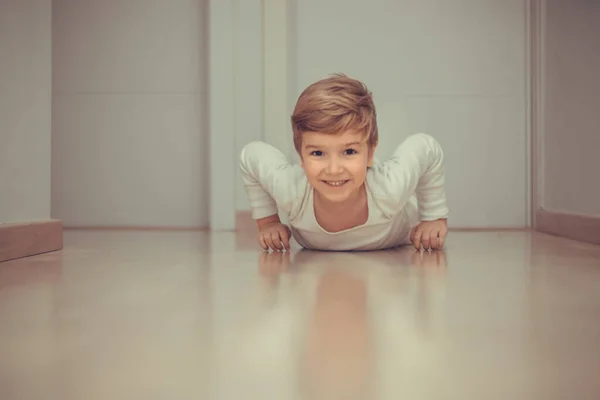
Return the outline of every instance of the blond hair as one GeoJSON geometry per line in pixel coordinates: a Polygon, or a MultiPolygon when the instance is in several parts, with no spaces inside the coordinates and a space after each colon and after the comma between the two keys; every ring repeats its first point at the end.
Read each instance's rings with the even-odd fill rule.
{"type": "Polygon", "coordinates": [[[335,74],[310,85],[302,92],[297,101],[291,117],[291,122],[295,149],[300,153],[303,132],[318,132],[330,134],[341,133],[350,129],[365,133],[370,148],[378,143],[378,132],[376,112],[372,94],[364,83],[343,74],[335,74]]]}

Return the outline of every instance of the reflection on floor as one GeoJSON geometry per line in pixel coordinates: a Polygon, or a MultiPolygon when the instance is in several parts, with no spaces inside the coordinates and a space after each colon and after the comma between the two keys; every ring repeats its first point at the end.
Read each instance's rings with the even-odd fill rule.
{"type": "Polygon", "coordinates": [[[261,253],[253,235],[246,233],[88,231],[66,231],[64,251],[0,263],[0,400],[57,399],[207,399],[214,400],[379,399],[600,399],[600,247],[529,232],[450,233],[445,252],[419,253],[410,248],[368,253],[333,253],[304,251],[295,246],[290,253],[261,253]]]}

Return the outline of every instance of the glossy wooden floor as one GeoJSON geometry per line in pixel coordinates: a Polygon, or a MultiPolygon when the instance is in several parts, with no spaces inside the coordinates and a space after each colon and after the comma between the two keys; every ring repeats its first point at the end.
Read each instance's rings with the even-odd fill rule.
{"type": "Polygon", "coordinates": [[[254,236],[244,233],[65,231],[65,250],[0,264],[0,400],[191,399],[230,400],[363,399],[495,399],[600,399],[600,247],[530,232],[450,233],[446,251],[420,254],[409,248],[392,251],[354,254],[299,251],[265,254],[256,246],[254,236]]]}

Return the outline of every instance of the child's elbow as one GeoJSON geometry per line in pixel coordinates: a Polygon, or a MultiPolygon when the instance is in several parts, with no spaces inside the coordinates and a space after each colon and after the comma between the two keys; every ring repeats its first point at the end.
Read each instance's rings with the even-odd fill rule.
{"type": "Polygon", "coordinates": [[[243,146],[243,147],[239,155],[240,161],[244,160],[247,156],[255,154],[259,151],[259,147],[261,143],[261,142],[256,141],[252,141],[243,146]]]}
{"type": "Polygon", "coordinates": [[[439,141],[433,136],[429,134],[425,133],[419,133],[415,135],[425,144],[425,145],[432,160],[437,162],[441,162],[444,158],[444,154],[443,149],[439,141]]]}
{"type": "Polygon", "coordinates": [[[261,153],[261,148],[263,143],[258,141],[250,142],[243,147],[239,155],[239,166],[243,171],[245,170],[258,159],[258,158],[261,153]]]}

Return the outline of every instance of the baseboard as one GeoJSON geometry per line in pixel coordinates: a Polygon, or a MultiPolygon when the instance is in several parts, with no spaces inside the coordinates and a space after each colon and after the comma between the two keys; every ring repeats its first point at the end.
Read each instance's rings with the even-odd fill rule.
{"type": "Polygon", "coordinates": [[[600,217],[596,217],[567,213],[555,212],[539,209],[536,213],[536,224],[535,229],[541,232],[570,239],[593,244],[600,244],[600,217]]]}
{"type": "Polygon", "coordinates": [[[210,230],[207,226],[189,227],[165,226],[137,226],[115,225],[65,225],[63,230],[84,231],[162,231],[193,232],[208,231],[210,230]]]}
{"type": "Polygon", "coordinates": [[[63,245],[63,229],[61,220],[46,220],[44,221],[37,221],[18,223],[0,224],[0,262],[16,259],[53,251],[61,250],[63,245]]]}
{"type": "Polygon", "coordinates": [[[532,230],[531,228],[523,226],[523,227],[518,226],[510,227],[495,227],[449,227],[448,230],[450,232],[506,232],[528,232],[532,230]]]}

